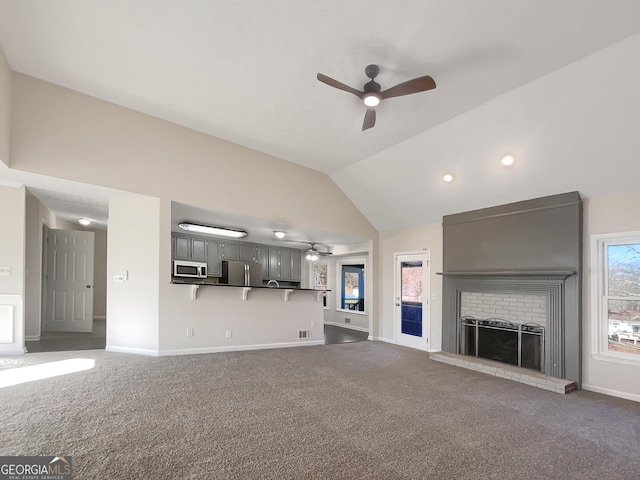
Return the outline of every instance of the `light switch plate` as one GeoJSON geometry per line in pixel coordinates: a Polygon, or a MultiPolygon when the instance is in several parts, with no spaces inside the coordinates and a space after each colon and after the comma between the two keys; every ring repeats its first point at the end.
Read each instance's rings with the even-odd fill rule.
{"type": "Polygon", "coordinates": [[[1,267],[0,268],[0,276],[10,276],[11,274],[11,268],[9,267],[3,266],[1,267]]]}

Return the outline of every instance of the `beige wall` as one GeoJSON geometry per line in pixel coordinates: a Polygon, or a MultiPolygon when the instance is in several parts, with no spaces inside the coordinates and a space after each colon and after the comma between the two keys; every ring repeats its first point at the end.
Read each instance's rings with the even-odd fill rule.
{"type": "Polygon", "coordinates": [[[25,187],[12,187],[0,185],[0,240],[0,267],[10,268],[10,275],[0,275],[0,354],[18,354],[24,352],[24,300],[25,278],[25,223],[26,211],[25,198],[26,192],[25,187]]]}
{"type": "Polygon", "coordinates": [[[13,79],[12,168],[145,194],[211,209],[277,220],[291,224],[353,234],[366,238],[375,238],[378,233],[327,175],[139,113],[15,72],[13,79]]]}
{"type": "MultiPolygon", "coordinates": [[[[159,310],[160,306],[159,287],[161,266],[160,257],[160,198],[128,198],[126,199],[111,199],[109,207],[109,218],[107,264],[107,278],[113,279],[113,275],[128,273],[128,279],[123,283],[109,283],[107,294],[107,350],[124,351],[155,355],[159,347],[159,310]]],[[[165,262],[167,271],[170,267],[170,251],[165,262]]],[[[166,283],[170,276],[165,276],[166,283]]],[[[167,230],[167,238],[171,234],[167,230]]]]}
{"type": "Polygon", "coordinates": [[[592,255],[591,236],[595,234],[618,233],[640,231],[640,192],[634,192],[614,195],[602,196],[584,200],[584,236],[583,321],[583,388],[628,398],[640,401],[640,383],[636,380],[640,379],[640,365],[634,366],[594,358],[593,333],[596,319],[592,307],[593,294],[591,285],[595,271],[592,261],[592,255]]]}
{"type": "Polygon", "coordinates": [[[10,163],[10,133],[11,111],[11,96],[12,74],[11,69],[1,48],[0,49],[0,161],[8,166],[10,163]]]}
{"type": "Polygon", "coordinates": [[[394,311],[395,297],[394,286],[395,264],[394,254],[406,252],[419,252],[428,251],[430,255],[430,329],[431,335],[430,342],[430,350],[441,350],[442,334],[442,277],[436,273],[442,272],[443,247],[442,242],[442,224],[433,224],[420,227],[392,231],[380,232],[380,239],[380,318],[381,330],[378,336],[380,340],[394,342],[395,337],[394,328],[394,311]]]}
{"type": "Polygon", "coordinates": [[[0,185],[0,225],[3,225],[0,229],[0,266],[9,267],[11,271],[11,276],[0,276],[0,294],[24,294],[25,272],[25,214],[26,208],[25,201],[26,191],[25,187],[12,187],[0,185]]]}

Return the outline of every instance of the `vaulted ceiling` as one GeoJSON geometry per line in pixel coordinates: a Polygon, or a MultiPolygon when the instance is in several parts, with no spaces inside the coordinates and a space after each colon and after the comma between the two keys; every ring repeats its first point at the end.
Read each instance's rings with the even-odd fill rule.
{"type": "MultiPolygon", "coordinates": [[[[535,132],[536,125],[512,125],[519,120],[506,118],[500,133],[484,124],[487,118],[497,121],[495,113],[468,114],[490,108],[505,110],[532,101],[533,116],[550,114],[534,110],[542,97],[552,104],[575,93],[571,82],[583,72],[572,66],[640,32],[640,3],[636,0],[488,0],[476,1],[405,0],[401,1],[273,0],[260,2],[203,0],[178,1],[80,0],[0,0],[0,43],[13,70],[261,151],[329,174],[380,231],[440,220],[442,214],[585,187],[587,193],[602,193],[573,181],[559,182],[548,174],[559,159],[535,158],[527,141],[535,132]],[[365,82],[364,66],[374,63],[380,66],[378,81],[384,89],[420,75],[431,75],[438,85],[435,90],[384,101],[377,109],[377,125],[361,132],[365,108],[357,97],[316,81],[318,71],[360,90],[365,82]],[[477,166],[508,152],[519,155],[508,180],[501,171],[477,166]],[[457,180],[443,186],[441,176],[451,170],[457,180]],[[511,94],[529,88],[526,98],[511,94]]],[[[574,88],[595,87],[594,95],[603,95],[602,89],[588,79],[574,88]]]]}

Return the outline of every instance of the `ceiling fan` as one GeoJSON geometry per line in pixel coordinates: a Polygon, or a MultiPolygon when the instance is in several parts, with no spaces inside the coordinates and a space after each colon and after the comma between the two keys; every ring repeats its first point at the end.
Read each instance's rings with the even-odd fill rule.
{"type": "Polygon", "coordinates": [[[371,64],[365,68],[365,74],[371,80],[364,85],[362,92],[320,73],[317,74],[317,79],[326,84],[333,87],[353,94],[362,99],[367,108],[362,128],[362,131],[372,128],[375,124],[376,118],[376,113],[374,108],[384,99],[412,94],[434,89],[436,84],[432,77],[428,76],[419,77],[399,84],[384,91],[381,91],[381,86],[374,80],[379,72],[379,66],[371,64]]]}
{"type": "Polygon", "coordinates": [[[306,251],[305,256],[306,260],[313,261],[317,261],[320,257],[324,256],[328,256],[332,255],[332,253],[327,251],[328,252],[320,251],[315,248],[316,244],[312,242],[309,242],[310,248],[310,249],[306,251]]]}

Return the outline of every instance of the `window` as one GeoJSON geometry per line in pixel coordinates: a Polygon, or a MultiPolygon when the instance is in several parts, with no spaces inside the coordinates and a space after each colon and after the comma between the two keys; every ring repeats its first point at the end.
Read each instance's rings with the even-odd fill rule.
{"type": "Polygon", "coordinates": [[[345,264],[341,266],[341,288],[340,309],[361,312],[365,312],[365,287],[364,276],[365,268],[364,264],[345,264]]]}
{"type": "MultiPolygon", "coordinates": [[[[318,290],[328,290],[328,263],[314,263],[312,271],[312,281],[313,289],[318,290]]],[[[327,308],[327,294],[325,293],[323,297],[323,304],[324,308],[327,308]]]]}
{"type": "Polygon", "coordinates": [[[593,250],[598,253],[593,265],[597,265],[593,291],[595,295],[594,310],[595,322],[595,353],[604,356],[621,360],[640,363],[640,232],[636,233],[593,236],[593,250]]]}

